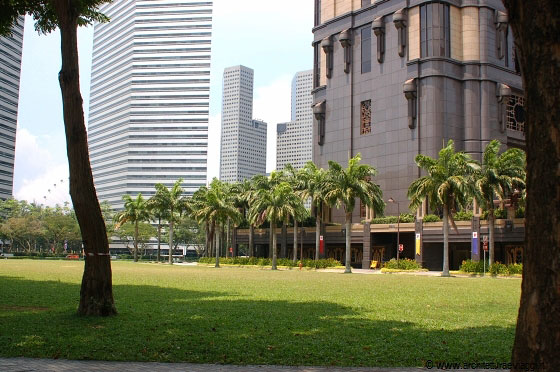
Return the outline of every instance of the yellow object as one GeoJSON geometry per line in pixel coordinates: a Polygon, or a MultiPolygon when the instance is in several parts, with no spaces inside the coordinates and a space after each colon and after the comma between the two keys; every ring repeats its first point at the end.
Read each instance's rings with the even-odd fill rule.
{"type": "Polygon", "coordinates": [[[373,269],[377,268],[377,265],[378,261],[371,261],[371,263],[370,268],[373,269]]]}
{"type": "Polygon", "coordinates": [[[421,248],[420,239],[416,239],[416,255],[421,255],[421,248]]]}

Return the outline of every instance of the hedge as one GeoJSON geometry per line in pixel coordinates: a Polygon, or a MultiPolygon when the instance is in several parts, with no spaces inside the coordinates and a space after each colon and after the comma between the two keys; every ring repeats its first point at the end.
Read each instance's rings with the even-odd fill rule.
{"type": "MultiPolygon", "coordinates": [[[[494,262],[489,268],[487,263],[486,266],[486,271],[493,275],[511,275],[522,274],[522,264],[514,264],[506,265],[499,262],[494,262]]],[[[459,270],[463,272],[472,273],[483,273],[484,267],[484,261],[479,261],[465,260],[460,267],[459,270]]]]}
{"type": "MultiPolygon", "coordinates": [[[[286,258],[277,258],[277,266],[298,267],[300,262],[302,262],[302,267],[315,268],[327,268],[331,267],[342,266],[341,262],[331,258],[327,259],[321,259],[317,261],[309,259],[305,259],[302,261],[297,261],[294,264],[293,260],[286,258]]],[[[220,257],[220,263],[222,264],[248,266],[272,266],[272,259],[268,258],[246,257],[220,257]]],[[[201,257],[198,262],[205,264],[215,264],[215,257],[201,257]]]]}

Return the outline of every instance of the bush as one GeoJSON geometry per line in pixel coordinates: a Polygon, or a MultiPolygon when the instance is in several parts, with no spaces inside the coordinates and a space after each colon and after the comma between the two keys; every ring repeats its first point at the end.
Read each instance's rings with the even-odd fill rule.
{"type": "Polygon", "coordinates": [[[462,262],[462,264],[459,269],[460,271],[470,273],[482,273],[484,269],[484,265],[483,261],[474,261],[469,259],[462,262]]]}
{"type": "MultiPolygon", "coordinates": [[[[511,275],[522,274],[522,264],[513,264],[507,265],[497,262],[496,262],[491,266],[486,265],[486,271],[493,275],[511,275]]],[[[463,272],[472,273],[483,273],[484,267],[483,261],[477,261],[467,260],[462,262],[459,270],[463,272]]]]}
{"type": "MultiPolygon", "coordinates": [[[[495,209],[494,212],[495,219],[506,219],[507,217],[507,211],[504,209],[495,209]]],[[[483,220],[487,220],[488,218],[488,211],[486,210],[482,213],[481,218],[483,220]]]]}
{"type": "Polygon", "coordinates": [[[508,268],[508,272],[510,275],[514,275],[518,274],[521,275],[523,270],[523,265],[521,264],[511,264],[506,268],[508,268]]]}
{"type": "Polygon", "coordinates": [[[420,268],[419,264],[414,260],[408,259],[404,258],[406,259],[400,259],[397,264],[397,259],[392,259],[384,264],[383,268],[391,269],[410,270],[419,270],[420,268]]]}
{"type": "Polygon", "coordinates": [[[525,216],[525,208],[521,206],[515,211],[515,217],[518,218],[524,218],[525,216]]]}
{"type": "Polygon", "coordinates": [[[472,211],[460,211],[456,213],[455,213],[454,217],[453,217],[455,221],[471,221],[473,217],[473,215],[472,211]]]}
{"type": "MultiPolygon", "coordinates": [[[[371,220],[371,224],[395,224],[399,222],[399,219],[395,216],[389,216],[387,217],[381,217],[375,218],[371,220]]],[[[400,218],[400,222],[403,223],[409,223],[414,222],[414,215],[409,213],[401,213],[400,218]]]]}
{"type": "MultiPolygon", "coordinates": [[[[317,261],[310,259],[304,259],[303,261],[298,261],[294,263],[292,259],[286,258],[277,258],[277,266],[298,267],[300,262],[301,262],[303,267],[314,268],[326,268],[339,266],[343,265],[340,262],[331,258],[327,259],[321,259],[317,261]]],[[[224,264],[241,265],[246,266],[250,265],[261,266],[272,266],[272,259],[268,258],[246,257],[225,257],[220,258],[220,263],[224,264]]],[[[204,264],[213,264],[215,261],[215,257],[201,257],[198,262],[204,264]]]]}
{"type": "Polygon", "coordinates": [[[499,262],[495,262],[490,266],[489,271],[492,275],[508,275],[508,268],[506,265],[499,262]]]}
{"type": "Polygon", "coordinates": [[[432,214],[427,214],[429,215],[425,215],[423,219],[423,222],[437,222],[441,221],[441,218],[439,216],[432,214]]]}

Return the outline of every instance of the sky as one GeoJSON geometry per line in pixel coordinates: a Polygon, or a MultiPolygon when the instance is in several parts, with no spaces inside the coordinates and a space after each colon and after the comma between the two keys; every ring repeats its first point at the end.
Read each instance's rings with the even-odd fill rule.
{"type": "MultiPolygon", "coordinates": [[[[268,122],[267,171],[273,170],[275,165],[276,137],[276,124],[290,120],[291,110],[291,81],[296,72],[312,69],[313,50],[311,46],[313,21],[313,0],[284,0],[271,7],[271,1],[255,0],[214,0],[211,75],[208,169],[208,181],[219,175],[219,145],[220,141],[222,76],[224,68],[240,64],[254,69],[254,94],[253,117],[268,122]]],[[[68,193],[68,172],[60,90],[57,78],[60,67],[60,40],[58,31],[45,35],[39,35],[34,29],[34,21],[27,16],[25,25],[16,146],[14,178],[14,197],[47,205],[61,204],[71,199],[68,193]]],[[[80,83],[84,102],[86,124],[88,115],[93,27],[79,28],[80,83]]]]}

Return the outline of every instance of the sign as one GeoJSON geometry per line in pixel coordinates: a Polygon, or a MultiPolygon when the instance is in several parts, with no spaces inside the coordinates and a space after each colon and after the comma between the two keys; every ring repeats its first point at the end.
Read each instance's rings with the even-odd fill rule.
{"type": "Polygon", "coordinates": [[[399,252],[403,252],[404,248],[404,245],[403,244],[399,244],[399,252]]]}
{"type": "Polygon", "coordinates": [[[488,242],[488,235],[483,235],[483,242],[487,244],[488,242]]]}
{"type": "Polygon", "coordinates": [[[416,234],[415,245],[416,251],[416,255],[421,255],[421,234],[419,233],[416,234]]]}
{"type": "Polygon", "coordinates": [[[320,242],[319,250],[321,255],[325,254],[324,253],[324,240],[322,235],[320,235],[320,240],[319,244],[320,242]]]}
{"type": "Polygon", "coordinates": [[[229,249],[230,254],[231,253],[233,253],[233,249],[231,246],[229,249]]]}
{"type": "Polygon", "coordinates": [[[472,253],[474,256],[478,256],[479,254],[479,247],[478,232],[474,231],[472,233],[471,249],[472,253]]]}
{"type": "Polygon", "coordinates": [[[484,251],[488,251],[488,244],[489,243],[485,242],[484,241],[483,246],[484,251]]]}

